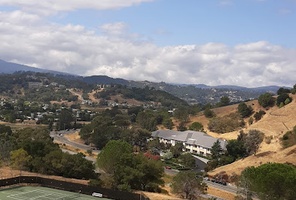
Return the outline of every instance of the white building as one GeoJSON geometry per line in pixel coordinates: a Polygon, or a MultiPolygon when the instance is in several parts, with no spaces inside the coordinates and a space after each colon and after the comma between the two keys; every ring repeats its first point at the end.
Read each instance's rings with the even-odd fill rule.
{"type": "Polygon", "coordinates": [[[203,132],[192,131],[190,130],[182,132],[173,130],[159,130],[152,132],[152,138],[158,138],[161,143],[170,144],[174,146],[178,143],[182,143],[185,151],[190,152],[195,154],[206,155],[210,155],[211,153],[211,148],[216,141],[219,140],[221,145],[222,149],[226,149],[226,145],[227,143],[225,140],[212,137],[203,132]]]}

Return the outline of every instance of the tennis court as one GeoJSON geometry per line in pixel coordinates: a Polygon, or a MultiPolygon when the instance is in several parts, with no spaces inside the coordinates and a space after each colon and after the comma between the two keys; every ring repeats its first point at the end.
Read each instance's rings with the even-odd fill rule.
{"type": "Polygon", "coordinates": [[[43,187],[35,186],[37,187],[31,186],[24,186],[20,187],[17,187],[5,189],[0,190],[0,200],[69,200],[73,199],[78,200],[107,200],[109,199],[89,196],[87,195],[76,193],[60,190],[43,187]]]}

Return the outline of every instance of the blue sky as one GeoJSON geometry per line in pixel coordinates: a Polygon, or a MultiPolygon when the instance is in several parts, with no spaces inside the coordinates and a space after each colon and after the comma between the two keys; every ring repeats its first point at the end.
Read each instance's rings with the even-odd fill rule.
{"type": "Polygon", "coordinates": [[[45,68],[83,75],[105,75],[133,80],[165,81],[171,83],[205,84],[212,85],[230,84],[251,87],[269,85],[291,86],[296,83],[293,75],[296,71],[296,0],[145,0],[74,0],[70,1],[62,0],[47,0],[43,1],[31,0],[24,1],[12,0],[0,0],[0,38],[2,42],[0,46],[0,59],[19,63],[41,68],[45,68]]]}
{"type": "Polygon", "coordinates": [[[107,10],[79,10],[63,16],[58,16],[53,20],[57,23],[62,23],[66,24],[71,23],[82,24],[90,29],[94,29],[102,24],[118,22],[123,22],[127,24],[130,32],[137,33],[144,37],[143,39],[150,40],[158,45],[164,46],[169,45],[202,44],[210,42],[224,43],[228,45],[235,45],[239,43],[245,43],[264,40],[273,43],[289,47],[296,47],[296,41],[295,37],[296,33],[295,18],[296,20],[296,1],[282,0],[265,1],[255,0],[224,1],[214,0],[186,0],[181,2],[180,0],[159,0],[121,9],[107,10]]]}

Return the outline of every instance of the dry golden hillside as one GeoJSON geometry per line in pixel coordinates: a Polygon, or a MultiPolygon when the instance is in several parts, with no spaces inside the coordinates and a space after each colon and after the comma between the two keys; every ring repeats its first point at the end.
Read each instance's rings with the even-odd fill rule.
{"type": "MultiPolygon", "coordinates": [[[[291,163],[296,165],[296,145],[286,149],[282,149],[280,142],[280,138],[289,130],[292,130],[296,123],[296,95],[292,95],[293,101],[289,104],[281,108],[275,106],[267,110],[264,109],[259,105],[257,100],[247,102],[247,105],[251,105],[255,112],[259,111],[261,109],[265,111],[266,113],[261,120],[250,125],[246,125],[246,128],[242,129],[246,132],[253,129],[259,130],[265,134],[265,139],[260,146],[259,150],[256,155],[251,156],[240,160],[228,165],[218,168],[208,174],[213,175],[222,171],[226,171],[230,175],[234,173],[239,174],[245,167],[250,166],[257,166],[264,163],[270,162],[291,163]],[[270,142],[266,141],[270,139],[270,142]]],[[[190,118],[191,123],[197,121],[203,124],[208,134],[212,136],[217,138],[232,139],[236,139],[239,131],[232,132],[223,134],[219,134],[211,132],[207,129],[208,119],[201,115],[199,116],[194,116],[190,118]]],[[[228,114],[232,112],[236,112],[238,104],[229,106],[213,109],[217,116],[223,116],[228,114]]],[[[248,119],[246,119],[246,124],[248,124],[248,119]]]]}

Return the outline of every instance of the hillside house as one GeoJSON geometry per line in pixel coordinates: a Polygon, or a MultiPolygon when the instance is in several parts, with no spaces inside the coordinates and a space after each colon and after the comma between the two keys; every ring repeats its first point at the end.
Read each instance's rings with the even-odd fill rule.
{"type": "Polygon", "coordinates": [[[38,89],[42,87],[43,85],[43,83],[41,82],[28,82],[28,87],[31,89],[38,89]]]}
{"type": "MultiPolygon", "coordinates": [[[[210,155],[211,153],[211,148],[213,145],[217,140],[217,138],[212,137],[207,134],[203,132],[192,131],[190,130],[182,132],[173,130],[159,130],[152,132],[152,138],[158,138],[161,143],[170,144],[174,146],[178,143],[182,143],[184,147],[184,151],[196,154],[205,155],[210,155]]],[[[227,143],[225,140],[219,139],[222,149],[226,149],[226,145],[227,143]]]]}

